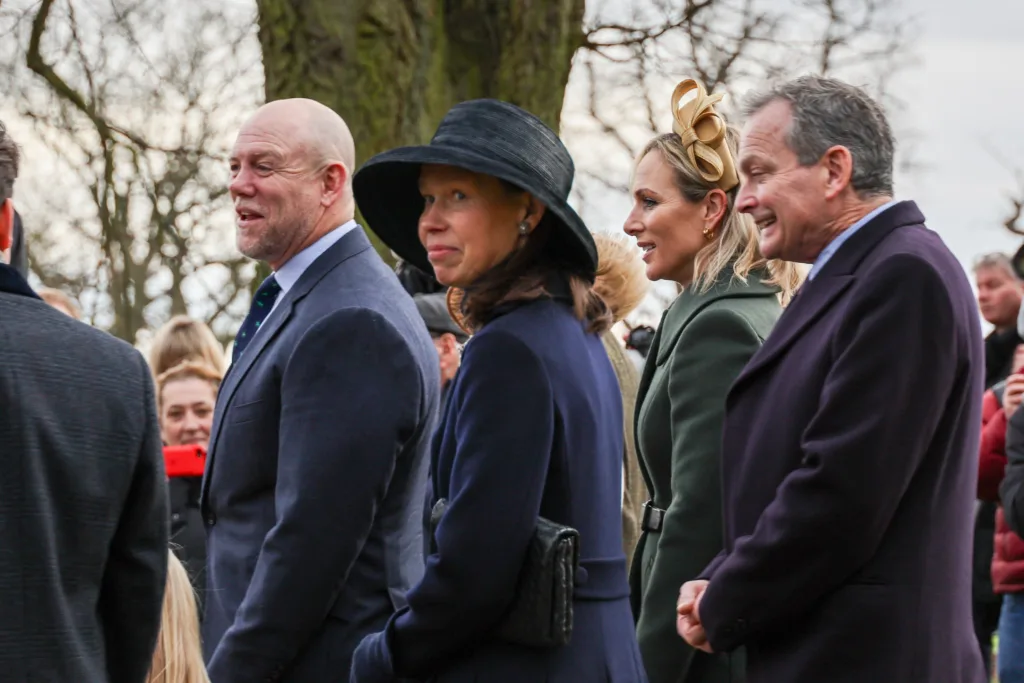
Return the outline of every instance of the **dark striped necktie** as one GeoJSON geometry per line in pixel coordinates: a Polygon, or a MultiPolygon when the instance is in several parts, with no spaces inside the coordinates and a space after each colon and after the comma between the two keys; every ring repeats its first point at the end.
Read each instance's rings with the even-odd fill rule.
{"type": "Polygon", "coordinates": [[[282,291],[273,274],[264,280],[258,289],[254,297],[248,314],[238,331],[233,348],[232,359],[233,364],[239,358],[271,311],[278,296],[282,291]]]}

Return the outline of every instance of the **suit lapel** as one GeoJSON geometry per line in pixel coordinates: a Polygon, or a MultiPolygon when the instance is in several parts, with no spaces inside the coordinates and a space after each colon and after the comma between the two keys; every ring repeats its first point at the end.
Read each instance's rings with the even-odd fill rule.
{"type": "Polygon", "coordinates": [[[773,296],[780,290],[764,283],[758,273],[751,273],[747,283],[734,281],[732,267],[727,267],[721,274],[713,287],[704,293],[682,293],[662,316],[645,363],[638,388],[633,419],[635,446],[642,474],[649,491],[653,493],[653,482],[641,453],[639,417],[657,367],[666,362],[684,328],[704,308],[719,299],[758,296],[773,296]]]}
{"type": "Polygon", "coordinates": [[[634,446],[641,472],[649,493],[653,490],[653,484],[640,447],[640,439],[639,416],[656,368],[658,355],[667,312],[663,312],[645,362],[638,387],[633,416],[633,434],[634,446]]]}
{"type": "Polygon", "coordinates": [[[843,244],[822,268],[814,280],[805,282],[798,295],[790,304],[779,319],[769,337],[741,373],[734,384],[732,391],[770,364],[792,345],[815,321],[821,317],[856,280],[856,273],[863,260],[890,234],[898,228],[910,225],[923,225],[925,218],[913,201],[905,201],[896,204],[884,211],[862,227],[843,244]]]}
{"type": "Polygon", "coordinates": [[[790,304],[780,317],[772,332],[735,381],[734,388],[751,376],[770,363],[794,343],[811,324],[821,316],[852,283],[854,279],[853,275],[824,276],[820,274],[813,282],[805,283],[799,295],[790,304]]]}
{"type": "Polygon", "coordinates": [[[209,481],[216,455],[217,445],[225,417],[231,405],[234,395],[255,362],[292,318],[297,306],[329,272],[350,258],[373,247],[362,228],[355,227],[314,261],[301,276],[295,286],[285,294],[239,359],[230,367],[218,394],[208,450],[207,463],[202,483],[201,502],[205,505],[209,481]]]}

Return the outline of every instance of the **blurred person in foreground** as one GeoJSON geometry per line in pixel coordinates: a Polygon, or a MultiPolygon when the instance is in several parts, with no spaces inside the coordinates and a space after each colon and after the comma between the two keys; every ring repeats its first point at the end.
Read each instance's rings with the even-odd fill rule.
{"type": "MultiPolygon", "coordinates": [[[[639,379],[639,374],[624,345],[610,328],[600,336],[616,374],[623,403],[623,427],[624,431],[622,499],[623,547],[628,567],[640,537],[642,510],[649,494],[641,472],[637,454],[634,425],[634,415],[639,379]]],[[[594,289],[607,305],[614,324],[623,321],[641,303],[649,287],[642,261],[633,241],[621,234],[594,233],[598,256],[598,269],[594,289]]]]}
{"type": "MultiPolygon", "coordinates": [[[[42,302],[19,273],[0,259],[0,334],[5,362],[0,363],[0,549],[0,667],[4,680],[89,683],[142,683],[149,669],[158,631],[167,567],[167,498],[151,375],[141,355],[128,344],[77,321],[42,302]]],[[[18,172],[19,151],[0,123],[0,250],[9,249],[13,220],[12,188],[18,172]]]]}
{"type": "Polygon", "coordinates": [[[761,231],[760,248],[765,257],[813,264],[806,282],[728,393],[722,446],[725,549],[696,580],[681,587],[678,631],[690,644],[711,652],[728,652],[745,645],[749,683],[904,681],[936,683],[982,683],[985,675],[971,623],[970,553],[984,374],[984,351],[973,293],[962,268],[912,201],[893,201],[893,135],[881,107],[859,89],[833,79],[806,75],[752,99],[738,157],[742,185],[735,206],[753,217],[761,231]]]}
{"type": "Polygon", "coordinates": [[[244,255],[266,262],[274,272],[260,286],[235,340],[232,365],[219,391],[200,502],[209,541],[203,630],[210,677],[214,683],[248,683],[271,680],[293,683],[327,683],[348,680],[351,653],[365,635],[383,628],[423,572],[423,514],[429,442],[435,426],[439,389],[437,354],[413,303],[356,222],[351,183],[356,151],[347,125],[333,110],[312,100],[291,99],[266,103],[241,128],[230,155],[230,193],[235,205],[238,248],[244,255]]]}
{"type": "Polygon", "coordinates": [[[354,188],[361,211],[388,247],[450,288],[452,311],[472,333],[431,450],[436,522],[425,574],[381,632],[366,637],[353,656],[352,683],[388,683],[409,679],[451,683],[641,683],[645,680],[632,628],[621,533],[623,428],[620,388],[599,335],[611,326],[611,314],[592,286],[598,269],[596,247],[589,231],[567,201],[574,174],[572,158],[554,132],[533,115],[507,102],[477,99],[457,105],[446,114],[429,145],[396,149],[373,157],[356,175],[354,188]],[[520,581],[541,519],[579,532],[580,562],[571,579],[572,634],[536,642],[533,638],[547,632],[556,613],[541,608],[556,589],[552,582],[520,581]],[[506,615],[526,613],[529,618],[505,622],[506,615]]]}
{"type": "Polygon", "coordinates": [[[623,227],[643,251],[648,279],[675,281],[683,289],[664,314],[645,365],[637,401],[636,424],[641,463],[653,498],[646,503],[640,547],[630,575],[640,648],[651,683],[728,683],[743,676],[743,657],[701,652],[681,641],[676,630],[675,600],[681,584],[696,578],[723,548],[721,481],[722,426],[729,387],[767,337],[800,280],[795,265],[763,258],[758,248],[758,232],[751,217],[734,209],[739,186],[735,163],[737,135],[714,109],[721,96],[709,96],[701,83],[688,78],[675,87],[672,98],[674,131],[651,139],[637,160],[633,181],[634,206],[623,227]]]}

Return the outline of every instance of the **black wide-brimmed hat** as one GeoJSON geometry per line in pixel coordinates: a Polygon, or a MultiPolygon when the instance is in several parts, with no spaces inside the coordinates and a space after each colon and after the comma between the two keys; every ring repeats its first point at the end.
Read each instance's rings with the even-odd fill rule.
{"type": "Polygon", "coordinates": [[[512,104],[492,99],[481,99],[459,103],[448,112],[428,145],[398,148],[377,155],[366,162],[353,178],[353,189],[356,201],[370,228],[400,257],[429,273],[433,270],[418,236],[418,222],[425,204],[418,187],[420,166],[424,164],[449,165],[484,174],[506,181],[529,193],[546,206],[545,220],[555,220],[547,248],[560,261],[593,281],[597,266],[597,250],[592,236],[582,220],[567,202],[574,176],[574,164],[567,150],[556,134],[535,116],[512,104]]]}

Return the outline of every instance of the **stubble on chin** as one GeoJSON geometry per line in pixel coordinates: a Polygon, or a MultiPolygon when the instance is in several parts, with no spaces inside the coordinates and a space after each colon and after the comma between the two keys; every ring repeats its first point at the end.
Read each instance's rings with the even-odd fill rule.
{"type": "Polygon", "coordinates": [[[274,256],[275,250],[274,240],[271,235],[264,234],[254,238],[238,232],[236,236],[236,245],[239,251],[248,258],[260,261],[266,261],[274,256]]]}

